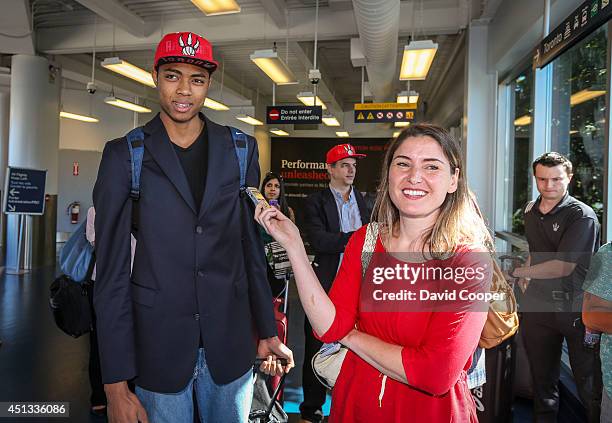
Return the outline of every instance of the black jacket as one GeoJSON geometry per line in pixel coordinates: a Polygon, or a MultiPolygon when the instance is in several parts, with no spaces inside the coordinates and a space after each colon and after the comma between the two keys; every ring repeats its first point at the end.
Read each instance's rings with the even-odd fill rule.
{"type": "MultiPolygon", "coordinates": [[[[130,241],[132,202],[129,197],[130,185],[129,153],[125,137],[109,142],[105,146],[94,191],[97,268],[94,301],[95,305],[103,382],[110,383],[135,378],[139,386],[155,392],[178,392],[184,388],[193,374],[201,336],[208,366],[215,383],[225,384],[244,374],[253,363],[256,353],[257,339],[276,336],[271,293],[266,277],[266,263],[262,244],[250,209],[242,220],[239,193],[239,167],[229,130],[201,116],[208,130],[208,168],[204,194],[199,214],[184,172],[159,115],[145,125],[145,151],[141,176],[141,192],[137,210],[138,233],[133,270],[130,276],[130,241]],[[243,236],[250,251],[245,256],[241,240],[243,236]]],[[[249,136],[247,185],[258,186],[259,174],[257,142],[249,136]]]]}
{"type": "MultiPolygon", "coordinates": [[[[314,270],[324,289],[329,292],[338,269],[340,256],[343,252],[352,233],[346,233],[340,232],[340,218],[338,212],[337,205],[330,188],[323,190],[310,195],[305,202],[305,227],[307,236],[315,255],[313,264],[314,270]]],[[[370,218],[366,204],[360,192],[353,187],[363,225],[368,224],[370,218]]]]}

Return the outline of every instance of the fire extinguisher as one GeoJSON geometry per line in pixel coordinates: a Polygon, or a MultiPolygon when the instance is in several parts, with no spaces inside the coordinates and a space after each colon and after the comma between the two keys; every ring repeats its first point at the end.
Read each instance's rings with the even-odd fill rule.
{"type": "Polygon", "coordinates": [[[67,212],[70,216],[71,224],[77,224],[79,219],[80,207],[80,203],[78,202],[73,202],[68,205],[67,212]]]}

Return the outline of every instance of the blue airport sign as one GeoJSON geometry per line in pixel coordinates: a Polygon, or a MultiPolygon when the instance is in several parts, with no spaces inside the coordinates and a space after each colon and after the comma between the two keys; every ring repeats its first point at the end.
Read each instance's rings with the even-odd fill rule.
{"type": "Polygon", "coordinates": [[[4,214],[11,214],[40,215],[44,214],[45,202],[45,188],[47,171],[34,169],[9,167],[6,176],[4,198],[4,214]]]}

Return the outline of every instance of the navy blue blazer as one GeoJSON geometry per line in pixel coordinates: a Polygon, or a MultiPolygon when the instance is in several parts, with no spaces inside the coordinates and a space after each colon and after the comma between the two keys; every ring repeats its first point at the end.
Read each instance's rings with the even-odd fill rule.
{"type": "MultiPolygon", "coordinates": [[[[136,378],[136,384],[148,390],[168,393],[182,391],[193,374],[201,336],[207,365],[216,384],[225,384],[246,373],[254,361],[258,339],[276,336],[271,290],[267,281],[265,254],[249,205],[241,223],[239,165],[228,128],[212,122],[203,116],[208,133],[208,167],[204,195],[198,212],[187,179],[159,115],[145,125],[145,151],[141,176],[141,191],[134,219],[138,222],[137,241],[133,269],[130,274],[130,238],[133,203],[129,196],[131,186],[129,153],[126,138],[109,141],[105,146],[94,191],[97,273],[94,296],[103,383],[111,383],[136,378]]],[[[260,177],[257,144],[253,137],[248,137],[249,150],[247,180],[248,186],[258,186],[260,177]]]]}
{"type": "MultiPolygon", "coordinates": [[[[304,204],[305,230],[315,256],[313,263],[314,271],[324,289],[328,292],[331,288],[337,272],[340,261],[340,254],[344,252],[347,242],[354,232],[344,233],[340,231],[340,218],[336,201],[330,188],[310,194],[304,204]]],[[[368,224],[370,220],[367,206],[363,197],[357,189],[353,187],[361,218],[362,225],[368,224]]]]}

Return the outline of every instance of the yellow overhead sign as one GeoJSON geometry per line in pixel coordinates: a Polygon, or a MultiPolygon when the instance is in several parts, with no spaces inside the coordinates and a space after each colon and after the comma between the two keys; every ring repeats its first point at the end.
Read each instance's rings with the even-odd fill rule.
{"type": "Polygon", "coordinates": [[[358,103],[354,105],[354,110],[417,110],[417,103],[358,103]]]}

